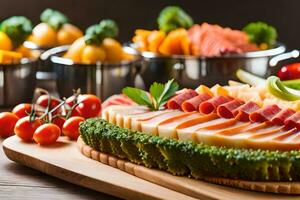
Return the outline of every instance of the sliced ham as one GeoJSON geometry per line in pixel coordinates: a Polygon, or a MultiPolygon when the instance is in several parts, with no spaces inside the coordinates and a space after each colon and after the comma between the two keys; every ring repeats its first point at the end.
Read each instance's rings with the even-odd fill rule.
{"type": "Polygon", "coordinates": [[[199,95],[187,100],[182,103],[182,110],[186,112],[190,112],[198,110],[199,105],[203,102],[209,100],[211,97],[211,95],[207,93],[202,93],[204,94],[199,94],[199,95]]]}
{"type": "Polygon", "coordinates": [[[109,106],[114,105],[136,105],[133,101],[126,96],[122,94],[116,94],[118,95],[114,95],[105,100],[102,104],[102,109],[103,109],[109,106]]]}
{"type": "Polygon", "coordinates": [[[186,89],[185,91],[171,98],[167,103],[167,107],[170,109],[181,109],[181,104],[185,101],[194,97],[198,95],[198,93],[194,90],[190,89],[186,89]]]}
{"type": "Polygon", "coordinates": [[[235,111],[234,116],[235,114],[235,119],[237,119],[239,121],[245,122],[249,121],[249,115],[260,108],[255,102],[250,101],[245,104],[241,106],[235,111]]]}
{"type": "Polygon", "coordinates": [[[209,114],[216,111],[218,106],[219,106],[232,100],[232,98],[231,97],[221,96],[216,96],[206,101],[201,103],[199,106],[199,111],[204,114],[209,114]]]}
{"type": "Polygon", "coordinates": [[[254,111],[256,112],[251,113],[249,117],[250,121],[255,122],[264,122],[271,121],[274,116],[282,110],[278,107],[278,106],[274,104],[275,105],[269,105],[259,109],[260,110],[254,111]]]}
{"type": "Polygon", "coordinates": [[[300,117],[300,112],[297,112],[295,113],[284,121],[284,126],[285,124],[286,128],[291,129],[289,128],[294,128],[298,126],[299,129],[300,117]]]}
{"type": "Polygon", "coordinates": [[[223,104],[221,105],[217,108],[217,112],[218,116],[225,118],[234,118],[234,114],[236,109],[237,109],[244,104],[244,102],[240,100],[236,99],[235,99],[231,101],[223,104]]]}
{"type": "Polygon", "coordinates": [[[289,108],[285,109],[282,110],[278,113],[272,118],[271,122],[276,125],[284,125],[284,121],[294,114],[295,112],[295,111],[289,108]]]}

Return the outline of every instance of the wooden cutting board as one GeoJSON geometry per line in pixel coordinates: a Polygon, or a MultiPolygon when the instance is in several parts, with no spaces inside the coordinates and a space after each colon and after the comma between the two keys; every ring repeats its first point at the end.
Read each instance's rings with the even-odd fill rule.
{"type": "Polygon", "coordinates": [[[299,196],[282,195],[247,191],[224,186],[217,185],[205,182],[182,177],[177,177],[158,170],[146,169],[145,173],[153,175],[153,179],[168,181],[162,185],[168,184],[168,182],[173,185],[184,185],[184,188],[197,188],[197,191],[188,195],[190,190],[184,189],[184,194],[174,191],[179,189],[171,190],[144,180],[117,169],[93,160],[86,157],[81,154],[76,143],[70,141],[63,137],[61,137],[56,145],[44,147],[34,144],[25,143],[15,136],[6,139],[3,143],[3,149],[8,158],[12,160],[45,173],[67,181],[78,185],[116,196],[129,199],[196,199],[191,196],[201,199],[215,199],[242,200],[253,199],[257,200],[266,199],[299,199],[299,196]],[[163,180],[158,178],[164,176],[163,180]]]}

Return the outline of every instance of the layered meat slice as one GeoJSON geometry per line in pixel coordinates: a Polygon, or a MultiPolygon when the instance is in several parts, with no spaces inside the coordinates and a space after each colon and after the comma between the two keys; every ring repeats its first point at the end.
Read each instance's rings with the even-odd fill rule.
{"type": "Polygon", "coordinates": [[[178,139],[183,141],[190,140],[199,143],[220,146],[245,148],[260,149],[285,150],[300,149],[300,134],[297,125],[300,122],[298,113],[291,112],[280,110],[275,106],[271,106],[264,109],[257,109],[256,105],[254,109],[248,109],[247,104],[229,106],[229,111],[233,107],[239,108],[238,114],[242,110],[249,116],[253,113],[260,115],[253,117],[260,120],[250,120],[241,121],[236,118],[225,118],[219,117],[217,113],[213,112],[209,114],[204,114],[197,112],[183,112],[179,110],[171,110],[149,111],[147,108],[139,106],[114,106],[107,109],[103,112],[103,117],[110,122],[116,124],[121,127],[128,128],[146,133],[163,137],[178,139]],[[289,129],[286,125],[278,124],[280,125],[272,124],[272,120],[276,118],[281,119],[281,115],[290,116],[283,122],[293,124],[289,129]],[[272,108],[275,107],[276,111],[272,108]]]}

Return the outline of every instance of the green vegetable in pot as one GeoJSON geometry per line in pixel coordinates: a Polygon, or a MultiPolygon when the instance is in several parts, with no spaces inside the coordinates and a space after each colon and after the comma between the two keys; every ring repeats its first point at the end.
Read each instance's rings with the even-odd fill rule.
{"type": "Polygon", "coordinates": [[[116,22],[110,19],[106,19],[102,20],[99,24],[99,26],[101,30],[104,34],[107,37],[112,38],[116,38],[118,36],[118,32],[119,32],[118,26],[116,22]]]}
{"type": "Polygon", "coordinates": [[[191,27],[193,24],[193,20],[184,10],[179,7],[175,6],[168,6],[161,11],[157,20],[158,21],[159,29],[166,32],[169,32],[175,29],[179,28],[183,28],[187,29],[191,27]]]}
{"type": "Polygon", "coordinates": [[[33,28],[32,25],[31,21],[27,18],[22,16],[13,16],[3,21],[0,26],[0,31],[2,31],[6,33],[9,36],[13,43],[14,47],[17,47],[23,43],[31,33],[33,28]]]}
{"type": "Polygon", "coordinates": [[[274,27],[263,22],[252,22],[254,23],[250,23],[243,28],[242,30],[248,34],[249,38],[252,43],[256,43],[258,45],[266,44],[268,47],[269,48],[275,45],[276,44],[277,36],[278,36],[277,33],[276,29],[274,27]]]}
{"type": "Polygon", "coordinates": [[[115,21],[108,19],[104,19],[106,20],[103,20],[98,24],[93,25],[88,28],[84,37],[85,39],[86,44],[93,44],[97,45],[101,44],[104,39],[107,38],[113,38],[117,37],[119,31],[118,28],[117,24],[115,21]]]}
{"type": "Polygon", "coordinates": [[[51,9],[47,8],[49,9],[44,10],[41,15],[40,18],[41,21],[48,24],[49,25],[56,30],[57,30],[64,24],[68,23],[69,20],[68,19],[64,14],[58,11],[51,9]]]}

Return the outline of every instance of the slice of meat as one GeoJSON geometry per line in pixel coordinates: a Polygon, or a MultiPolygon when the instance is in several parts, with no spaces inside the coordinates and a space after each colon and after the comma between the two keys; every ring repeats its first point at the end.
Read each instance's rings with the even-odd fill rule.
{"type": "Polygon", "coordinates": [[[181,104],[185,101],[194,97],[198,95],[198,94],[195,90],[189,89],[188,89],[183,92],[171,98],[167,103],[167,107],[170,109],[181,109],[181,104]]]}
{"type": "Polygon", "coordinates": [[[249,117],[250,121],[255,122],[264,122],[271,121],[274,116],[279,112],[282,110],[278,107],[278,106],[274,104],[275,105],[269,105],[259,109],[260,110],[254,111],[256,112],[251,113],[249,117]]]}
{"type": "Polygon", "coordinates": [[[250,101],[245,104],[241,106],[236,110],[234,114],[236,119],[239,121],[241,121],[245,122],[249,121],[249,115],[260,108],[255,102],[250,101]]]}
{"type": "Polygon", "coordinates": [[[199,111],[204,114],[208,114],[214,112],[216,112],[218,106],[219,106],[232,100],[232,98],[231,97],[221,96],[216,96],[218,97],[214,97],[206,101],[201,103],[199,106],[199,111]]]}
{"type": "Polygon", "coordinates": [[[285,109],[282,110],[278,113],[272,118],[271,122],[276,125],[284,125],[284,121],[294,114],[295,112],[295,111],[289,108],[285,109]]]}
{"type": "Polygon", "coordinates": [[[103,109],[109,106],[114,105],[136,105],[136,103],[135,103],[130,99],[126,96],[122,94],[116,94],[118,95],[114,95],[106,99],[102,104],[102,109],[103,109]]]}
{"type": "Polygon", "coordinates": [[[199,94],[199,95],[192,98],[183,102],[181,108],[182,106],[182,110],[186,112],[190,112],[198,110],[199,105],[203,102],[209,100],[211,97],[212,96],[206,93],[202,93],[204,94],[199,94]]]}
{"type": "Polygon", "coordinates": [[[234,114],[236,109],[237,109],[244,104],[244,102],[240,100],[236,99],[235,99],[231,101],[223,104],[221,105],[217,108],[217,112],[218,116],[225,118],[234,118],[234,114]]]}
{"type": "Polygon", "coordinates": [[[284,125],[289,129],[294,128],[298,126],[299,128],[300,118],[300,112],[297,112],[295,113],[284,121],[284,125]]]}

